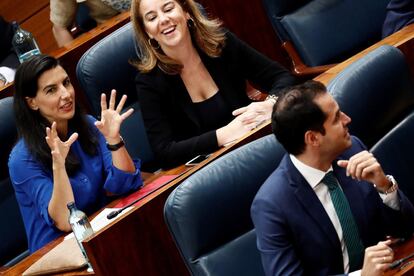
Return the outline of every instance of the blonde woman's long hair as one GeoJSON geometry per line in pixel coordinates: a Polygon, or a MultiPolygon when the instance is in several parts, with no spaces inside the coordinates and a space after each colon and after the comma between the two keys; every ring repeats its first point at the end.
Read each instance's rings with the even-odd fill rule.
{"type": "MultiPolygon", "coordinates": [[[[214,58],[220,56],[225,43],[225,31],[222,26],[222,22],[217,19],[209,19],[201,13],[200,9],[193,0],[175,0],[190,17],[194,22],[194,27],[189,28],[193,42],[202,51],[207,55],[214,58]]],[[[131,8],[132,21],[137,41],[140,47],[140,59],[131,63],[142,73],[146,73],[152,71],[157,66],[163,71],[168,74],[179,74],[183,66],[180,63],[164,54],[164,53],[160,47],[155,48],[150,45],[148,36],[145,30],[143,19],[139,11],[141,0],[133,0],[131,8]]]]}

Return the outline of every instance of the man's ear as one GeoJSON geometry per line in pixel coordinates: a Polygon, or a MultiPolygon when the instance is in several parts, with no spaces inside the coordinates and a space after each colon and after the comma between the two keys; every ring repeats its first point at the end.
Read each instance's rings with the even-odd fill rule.
{"type": "Polygon", "coordinates": [[[320,133],[319,133],[315,131],[309,130],[305,132],[304,139],[305,145],[313,147],[318,147],[320,144],[320,133]]]}
{"type": "Polygon", "coordinates": [[[25,98],[25,99],[30,109],[31,108],[33,110],[38,110],[39,108],[37,104],[35,99],[34,98],[26,97],[25,98]]]}

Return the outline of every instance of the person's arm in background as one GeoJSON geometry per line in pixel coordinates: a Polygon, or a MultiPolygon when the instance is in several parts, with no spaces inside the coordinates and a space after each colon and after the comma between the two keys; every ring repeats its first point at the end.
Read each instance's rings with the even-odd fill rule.
{"type": "Polygon", "coordinates": [[[50,0],[50,19],[53,24],[52,30],[56,41],[59,47],[63,46],[73,40],[73,38],[68,28],[74,23],[74,21],[76,10],[77,5],[76,0],[50,0]]]}
{"type": "Polygon", "coordinates": [[[73,38],[70,32],[66,27],[62,27],[54,24],[52,28],[53,34],[57,43],[59,47],[61,47],[67,44],[73,40],[73,38]]]}

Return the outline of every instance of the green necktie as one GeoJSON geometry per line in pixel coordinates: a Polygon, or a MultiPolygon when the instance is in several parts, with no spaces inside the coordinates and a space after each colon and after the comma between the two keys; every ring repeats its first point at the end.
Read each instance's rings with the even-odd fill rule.
{"type": "Polygon", "coordinates": [[[349,203],[342,190],[339,186],[338,182],[332,171],[329,171],[325,176],[322,181],[328,188],[334,207],[340,222],[342,228],[343,236],[348,253],[349,257],[349,272],[360,269],[363,263],[364,248],[359,237],[358,229],[349,205],[349,203]]]}

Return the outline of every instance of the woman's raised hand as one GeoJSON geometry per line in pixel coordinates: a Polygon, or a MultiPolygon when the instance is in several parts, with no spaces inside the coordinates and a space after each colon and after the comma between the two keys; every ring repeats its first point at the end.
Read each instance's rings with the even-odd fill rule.
{"type": "Polygon", "coordinates": [[[51,150],[53,165],[53,169],[61,168],[65,166],[65,161],[71,145],[75,142],[78,137],[77,133],[72,134],[67,141],[62,141],[58,135],[56,128],[56,122],[53,122],[51,128],[47,127],[46,130],[46,141],[51,150]]]}
{"type": "Polygon", "coordinates": [[[121,112],[128,96],[123,95],[118,105],[115,108],[116,94],[116,90],[112,89],[109,103],[109,107],[107,106],[106,97],[105,93],[101,94],[101,120],[94,123],[105,138],[108,143],[113,144],[118,143],[120,139],[120,127],[123,121],[127,118],[135,111],[131,108],[122,114],[121,112]]]}

